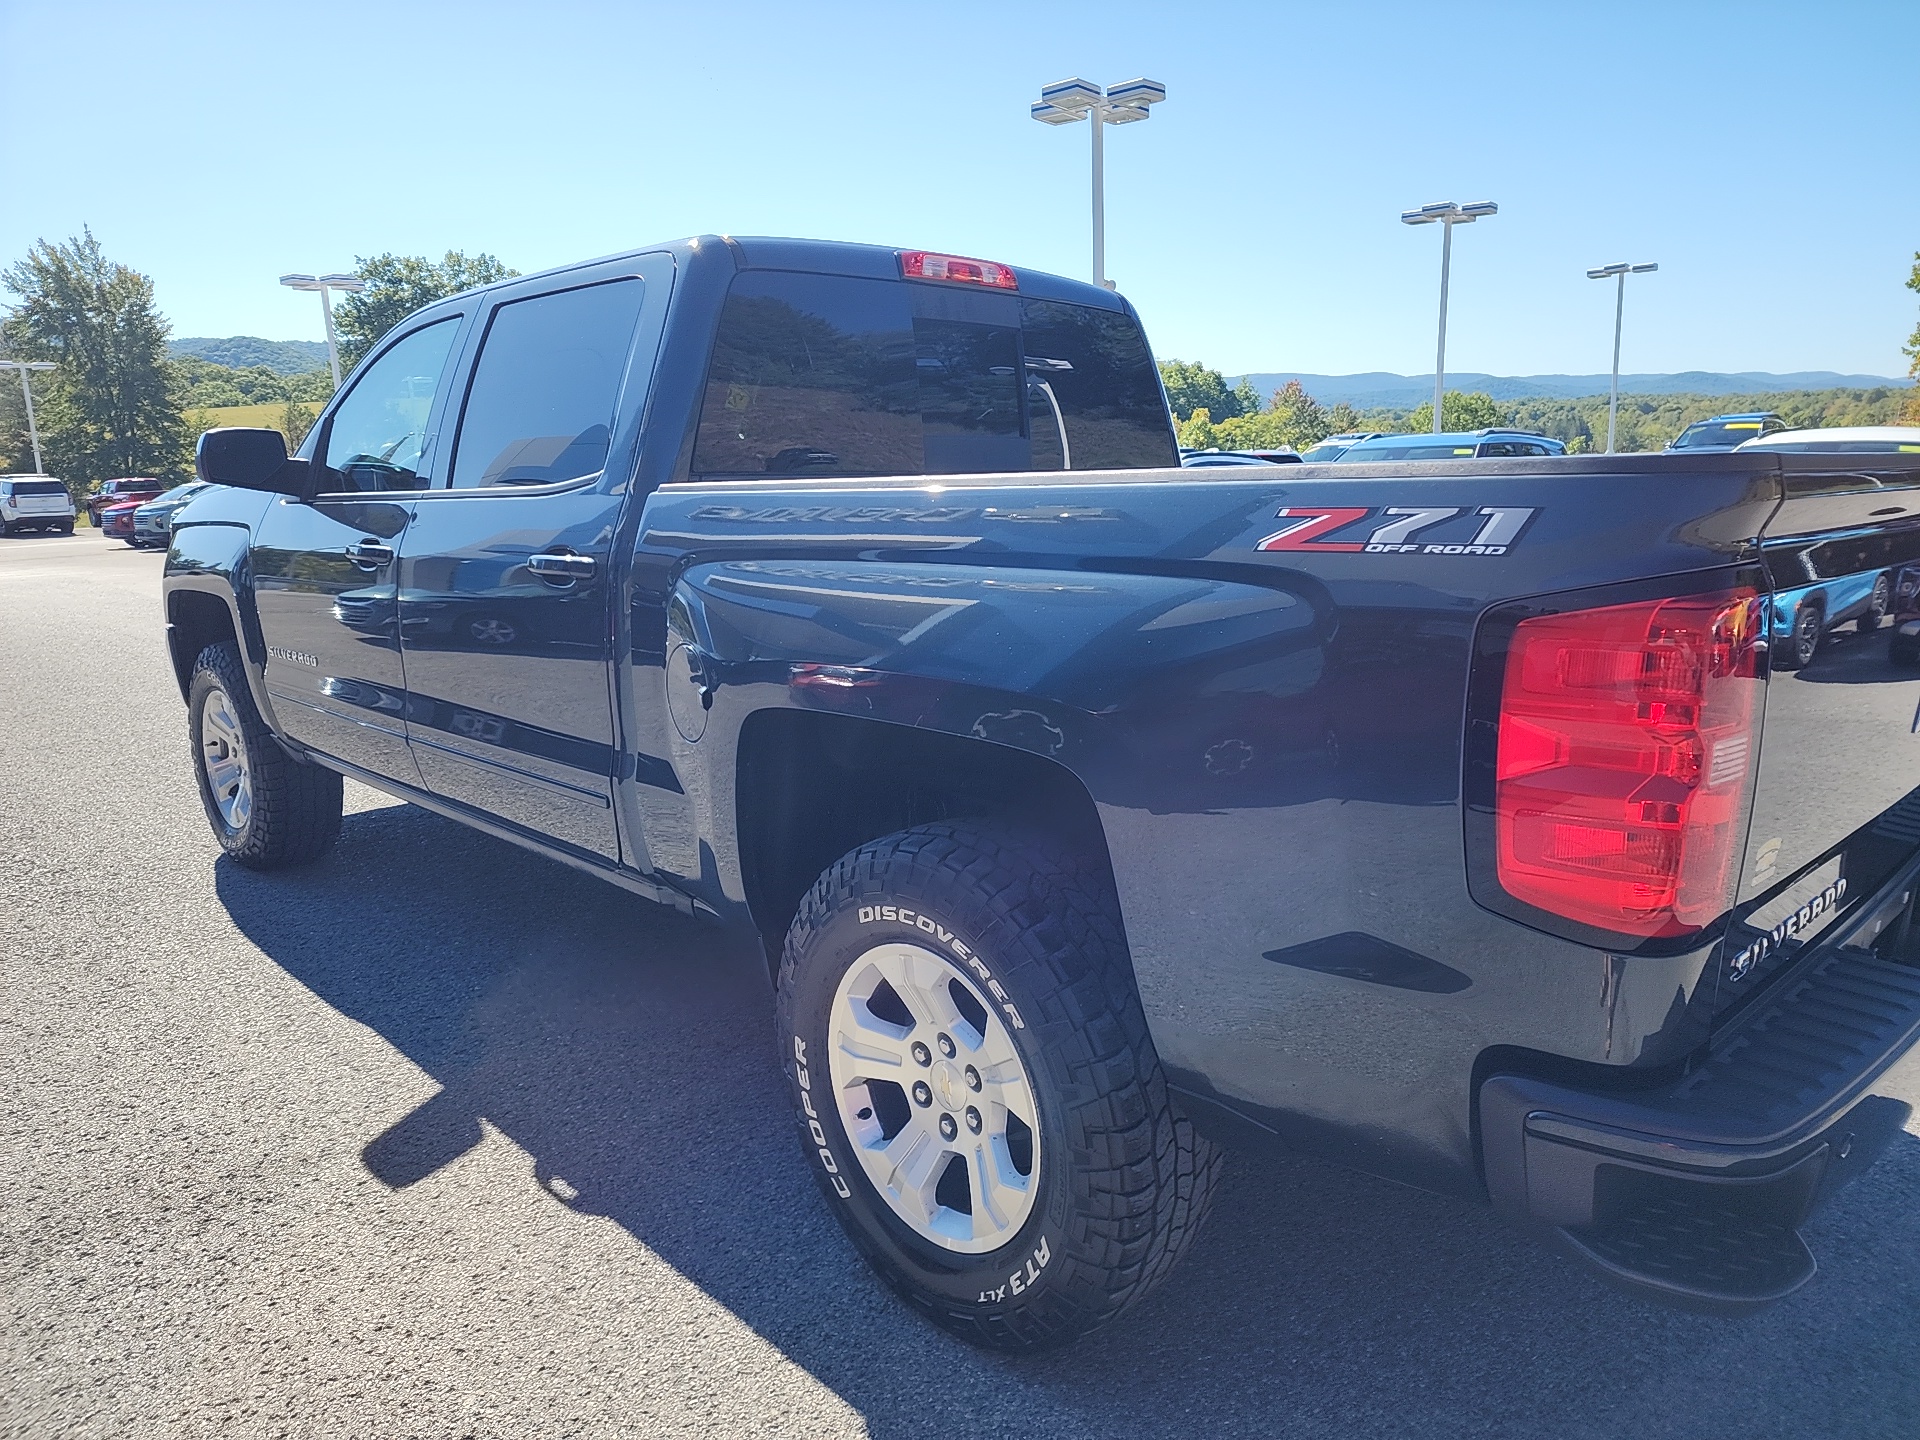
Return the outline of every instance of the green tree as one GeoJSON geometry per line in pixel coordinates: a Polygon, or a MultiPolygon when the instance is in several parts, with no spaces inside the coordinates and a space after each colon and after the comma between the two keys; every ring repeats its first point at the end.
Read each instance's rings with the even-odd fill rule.
{"type": "Polygon", "coordinates": [[[1332,406],[1326,413],[1326,420],[1329,427],[1328,434],[1341,434],[1364,429],[1361,416],[1348,402],[1342,401],[1332,406]]]}
{"type": "MultiPolygon", "coordinates": [[[[1442,430],[1456,432],[1508,426],[1513,423],[1509,413],[1484,392],[1447,392],[1443,396],[1442,430]]],[[[1404,429],[1412,433],[1428,432],[1432,429],[1433,407],[1429,400],[1406,415],[1404,429]]]]}
{"type": "Polygon", "coordinates": [[[0,281],[20,302],[0,332],[11,352],[22,357],[53,360],[58,368],[49,375],[44,407],[36,405],[46,459],[51,472],[87,486],[116,476],[149,475],[172,481],[185,476],[189,460],[178,377],[166,354],[169,325],[157,309],[150,278],[107,259],[89,229],[59,245],[41,239],[22,260],[0,272],[0,281]]]}
{"type": "Polygon", "coordinates": [[[1215,422],[1259,411],[1258,399],[1250,384],[1243,380],[1241,386],[1229,389],[1221,373],[1196,362],[1171,360],[1160,362],[1160,370],[1169,405],[1176,422],[1188,421],[1198,409],[1206,409],[1215,422]]]}
{"type": "Polygon", "coordinates": [[[1193,410],[1189,416],[1177,426],[1177,439],[1180,446],[1191,449],[1208,449],[1218,447],[1221,442],[1218,431],[1212,422],[1208,407],[1201,406],[1193,410]]]}
{"type": "MultiPolygon", "coordinates": [[[[1920,323],[1917,323],[1904,349],[1910,359],[1910,376],[1920,381],[1920,323]]],[[[1904,418],[1914,423],[1920,423],[1920,389],[1916,389],[1908,398],[1904,411],[1904,418]]],[[[1920,294],[1920,252],[1916,252],[1913,268],[1906,282],[1906,287],[1920,294]]]]}
{"type": "Polygon", "coordinates": [[[317,416],[313,408],[290,398],[283,409],[278,426],[286,439],[287,447],[290,452],[297,450],[310,430],[317,416]]]}
{"type": "Polygon", "coordinates": [[[472,256],[450,250],[439,262],[423,256],[383,255],[357,258],[356,274],[368,283],[366,290],[341,299],[334,311],[343,373],[354,365],[395,325],[418,309],[464,290],[516,276],[520,273],[485,253],[472,256]]]}

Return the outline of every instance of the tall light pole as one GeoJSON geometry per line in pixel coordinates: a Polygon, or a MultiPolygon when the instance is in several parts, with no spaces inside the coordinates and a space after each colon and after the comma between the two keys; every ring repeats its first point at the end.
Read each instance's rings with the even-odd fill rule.
{"type": "Polygon", "coordinates": [[[29,372],[51,371],[57,368],[53,362],[42,362],[0,360],[0,369],[13,369],[19,372],[36,473],[44,473],[29,381],[29,372]]]}
{"type": "Polygon", "coordinates": [[[1489,200],[1462,205],[1452,202],[1436,202],[1402,213],[1402,222],[1410,225],[1443,224],[1443,242],[1438,335],[1433,411],[1432,433],[1440,433],[1442,429],[1446,335],[1450,273],[1451,230],[1455,225],[1472,223],[1480,218],[1497,214],[1498,206],[1489,200]]]}
{"type": "Polygon", "coordinates": [[[335,289],[347,293],[358,293],[366,289],[366,282],[356,275],[335,273],[319,276],[300,274],[287,274],[279,278],[283,286],[302,291],[316,291],[320,294],[325,318],[325,329],[333,386],[337,391],[341,379],[330,293],[335,289]]]}
{"type": "Polygon", "coordinates": [[[1149,119],[1150,107],[1165,100],[1166,92],[1163,84],[1142,78],[1107,87],[1105,91],[1085,79],[1073,78],[1043,87],[1040,100],[1029,108],[1032,119],[1051,125],[1064,125],[1092,119],[1092,232],[1094,284],[1113,289],[1105,271],[1105,239],[1103,139],[1104,127],[1149,119]]]}
{"type": "Polygon", "coordinates": [[[1618,277],[1616,304],[1616,316],[1606,450],[1607,455],[1615,453],[1615,443],[1620,366],[1621,336],[1624,301],[1624,283],[1627,275],[1656,272],[1658,267],[1657,263],[1628,264],[1623,262],[1587,270],[1587,277],[1591,279],[1618,277]]]}

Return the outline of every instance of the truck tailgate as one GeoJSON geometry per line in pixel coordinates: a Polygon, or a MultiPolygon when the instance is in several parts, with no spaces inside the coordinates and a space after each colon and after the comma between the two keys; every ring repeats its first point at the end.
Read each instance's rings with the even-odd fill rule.
{"type": "Polygon", "coordinates": [[[1736,924],[1725,945],[1719,1010],[1724,1017],[1804,944],[1853,903],[1863,901],[1920,838],[1920,818],[1896,809],[1920,784],[1920,673],[1899,630],[1904,620],[1920,619],[1920,598],[1898,591],[1903,566],[1920,565],[1920,469],[1878,468],[1883,456],[1788,456],[1781,505],[1762,530],[1762,555],[1771,585],[1768,627],[1772,656],[1749,836],[1737,899],[1736,924]]]}

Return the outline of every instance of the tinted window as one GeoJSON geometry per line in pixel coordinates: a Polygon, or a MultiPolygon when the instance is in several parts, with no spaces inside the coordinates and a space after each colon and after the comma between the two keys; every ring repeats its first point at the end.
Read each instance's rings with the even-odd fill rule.
{"type": "Polygon", "coordinates": [[[9,482],[9,488],[17,496],[41,495],[66,495],[66,487],[56,479],[42,481],[21,481],[9,482]]]}
{"type": "Polygon", "coordinates": [[[906,286],[893,282],[781,273],[744,274],[734,281],[720,321],[704,398],[693,471],[713,475],[871,475],[923,473],[916,339],[906,286]]]}
{"type": "Polygon", "coordinates": [[[1031,382],[1028,410],[1032,419],[1032,469],[1063,468],[1060,435],[1046,391],[1050,390],[1064,424],[1072,470],[1170,467],[1179,463],[1169,416],[1151,355],[1138,325],[1125,314],[1062,302],[1027,300],[1022,303],[1026,367],[1031,382]]]}
{"type": "Polygon", "coordinates": [[[356,375],[352,389],[329,420],[320,486],[325,491],[409,490],[419,487],[418,472],[433,398],[460,323],[455,318],[424,327],[403,338],[356,375]]]}
{"type": "Polygon", "coordinates": [[[1706,447],[1729,447],[1760,435],[1763,423],[1756,421],[1739,422],[1699,422],[1686,428],[1672,444],[1675,449],[1706,447]]]}
{"type": "Polygon", "coordinates": [[[456,487],[552,483],[597,474],[607,463],[613,421],[644,289],[640,279],[622,280],[505,304],[494,312],[466,400],[453,462],[451,484],[456,487]]]}
{"type": "Polygon", "coordinates": [[[1062,468],[1062,426],[1074,469],[1170,466],[1178,463],[1169,421],[1145,339],[1129,317],[1087,308],[956,288],[853,278],[769,272],[739,276],[723,311],[704,400],[692,471],[704,476],[972,473],[1062,468]]]}

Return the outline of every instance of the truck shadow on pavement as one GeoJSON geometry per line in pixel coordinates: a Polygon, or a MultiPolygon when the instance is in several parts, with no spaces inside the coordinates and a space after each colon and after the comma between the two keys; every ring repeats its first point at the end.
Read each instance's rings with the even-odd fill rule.
{"type": "Polygon", "coordinates": [[[1234,1155],[1214,1216],[1183,1270],[1122,1322],[1063,1352],[1027,1361],[975,1352],[912,1316],[867,1272],[828,1214],[798,1151],[777,1063],[764,958],[719,931],[409,806],[350,814],[335,854],[304,870],[262,877],[221,861],[216,891],[237,925],[267,956],[339,1012],[370,1027],[441,1084],[440,1093],[365,1143],[361,1160],[383,1184],[402,1190],[480,1143],[483,1119],[535,1158],[533,1177],[558,1204],[610,1218],[863,1414],[872,1435],[1127,1434],[1897,1435],[1920,1410],[1920,1141],[1907,1134],[1809,1229],[1824,1272],[1806,1293],[1754,1319],[1728,1320],[1674,1313],[1614,1292],[1477,1207],[1287,1157],[1234,1155]]]}

